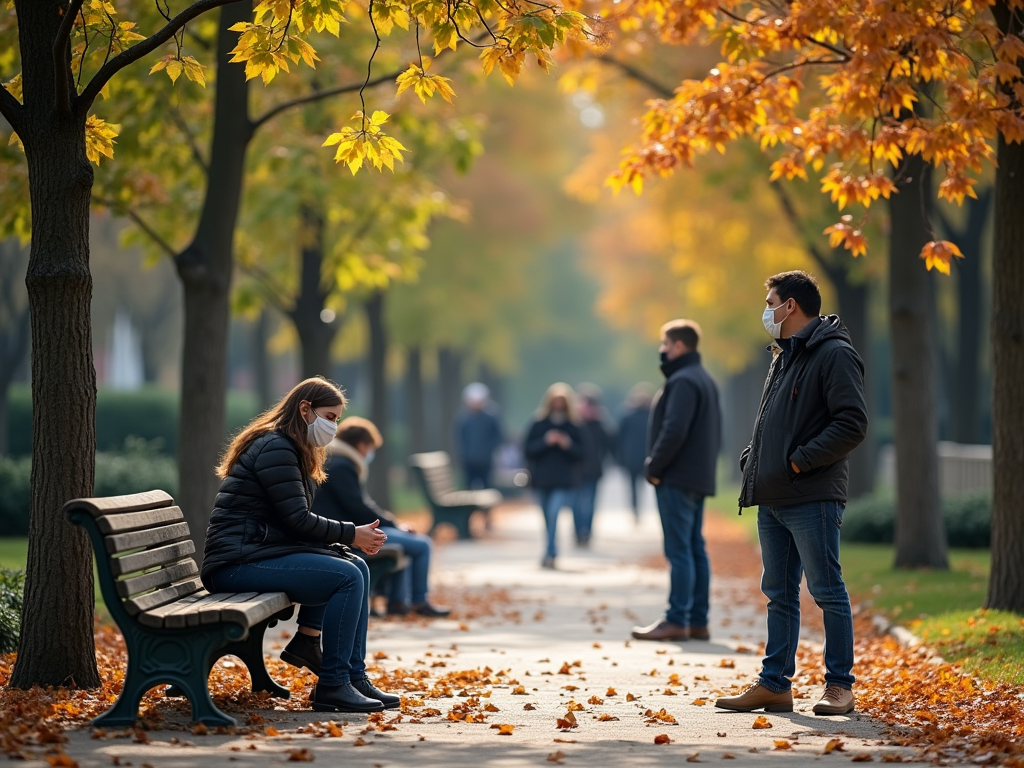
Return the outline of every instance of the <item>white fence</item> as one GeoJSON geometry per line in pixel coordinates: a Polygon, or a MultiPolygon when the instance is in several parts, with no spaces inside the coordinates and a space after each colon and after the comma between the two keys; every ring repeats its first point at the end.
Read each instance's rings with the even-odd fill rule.
{"type": "MultiPolygon", "coordinates": [[[[992,462],[993,454],[991,445],[973,445],[948,442],[938,443],[940,492],[944,496],[962,495],[982,491],[992,492],[992,462]]],[[[881,485],[895,486],[896,466],[894,445],[884,446],[879,455],[879,481],[881,485]]]]}

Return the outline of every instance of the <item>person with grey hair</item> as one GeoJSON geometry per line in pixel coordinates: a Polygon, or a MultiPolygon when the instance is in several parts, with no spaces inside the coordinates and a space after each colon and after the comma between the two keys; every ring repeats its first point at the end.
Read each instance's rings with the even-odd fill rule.
{"type": "Polygon", "coordinates": [[[464,474],[466,489],[474,490],[493,487],[492,474],[494,454],[503,442],[501,425],[487,386],[477,381],[466,386],[463,392],[463,409],[457,421],[456,430],[457,450],[464,474]]]}

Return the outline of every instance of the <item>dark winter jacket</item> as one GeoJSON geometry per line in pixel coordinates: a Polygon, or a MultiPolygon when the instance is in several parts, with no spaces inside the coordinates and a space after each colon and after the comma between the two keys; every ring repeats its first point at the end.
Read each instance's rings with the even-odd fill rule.
{"type": "Polygon", "coordinates": [[[848,455],[865,437],[868,424],[864,393],[864,367],[845,327],[836,315],[816,319],[794,336],[781,342],[769,369],[751,443],[742,453],[740,464],[743,476],[739,506],[783,506],[816,501],[846,501],[849,471],[848,455]],[[794,472],[790,462],[794,462],[801,472],[794,472]]]}
{"type": "Polygon", "coordinates": [[[222,566],[265,560],[295,553],[321,552],[328,555],[340,554],[326,547],[332,544],[350,544],[355,536],[355,525],[315,515],[310,511],[316,489],[315,484],[302,470],[297,448],[290,438],[274,430],[257,438],[239,458],[220,486],[208,530],[202,574],[204,584],[209,585],[209,575],[222,566]]]}
{"type": "Polygon", "coordinates": [[[480,411],[466,410],[461,414],[457,426],[457,450],[459,458],[464,466],[478,468],[491,468],[494,453],[501,444],[503,439],[500,423],[496,415],[485,409],[480,411]]]}
{"type": "Polygon", "coordinates": [[[581,425],[584,448],[584,455],[581,467],[581,481],[585,484],[598,482],[603,475],[604,462],[611,450],[613,443],[613,438],[604,424],[600,419],[585,419],[581,425]]]}
{"type": "Polygon", "coordinates": [[[615,444],[616,452],[616,458],[620,465],[633,474],[641,474],[644,468],[645,460],[647,456],[647,433],[650,416],[650,407],[631,409],[620,420],[615,444]]]}
{"type": "Polygon", "coordinates": [[[653,400],[648,432],[648,456],[645,466],[645,475],[662,483],[705,496],[715,495],[716,466],[721,440],[721,416],[717,386],[702,365],[699,352],[692,351],[666,363],[661,367],[667,381],[653,400]]]}
{"type": "Polygon", "coordinates": [[[581,465],[584,454],[583,436],[579,426],[569,421],[557,424],[548,417],[534,422],[529,428],[524,446],[524,454],[526,458],[532,486],[539,489],[568,488],[578,487],[581,482],[581,465]],[[545,443],[545,436],[552,429],[563,431],[569,436],[572,445],[567,449],[545,443]]]}
{"type": "Polygon", "coordinates": [[[366,473],[365,462],[357,450],[339,440],[331,445],[332,455],[327,464],[327,480],[320,486],[313,505],[313,512],[324,517],[340,521],[351,521],[355,526],[368,525],[379,519],[381,527],[397,527],[397,522],[391,513],[383,509],[367,494],[363,485],[363,479],[366,473]]]}

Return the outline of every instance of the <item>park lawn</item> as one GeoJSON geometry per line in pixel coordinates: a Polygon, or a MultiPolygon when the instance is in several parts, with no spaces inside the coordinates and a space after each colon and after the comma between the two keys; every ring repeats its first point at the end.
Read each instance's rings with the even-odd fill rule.
{"type": "Polygon", "coordinates": [[[938,651],[946,660],[960,663],[966,672],[985,679],[1024,685],[1024,617],[1008,612],[973,609],[947,612],[914,620],[908,624],[909,629],[938,651]]]}

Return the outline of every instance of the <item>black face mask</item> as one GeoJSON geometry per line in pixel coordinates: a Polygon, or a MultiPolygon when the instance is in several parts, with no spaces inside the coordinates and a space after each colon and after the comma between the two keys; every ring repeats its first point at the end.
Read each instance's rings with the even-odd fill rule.
{"type": "Polygon", "coordinates": [[[660,363],[663,367],[668,361],[669,363],[669,358],[667,352],[660,352],[659,355],[660,359],[660,363]]]}

